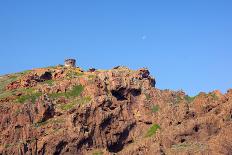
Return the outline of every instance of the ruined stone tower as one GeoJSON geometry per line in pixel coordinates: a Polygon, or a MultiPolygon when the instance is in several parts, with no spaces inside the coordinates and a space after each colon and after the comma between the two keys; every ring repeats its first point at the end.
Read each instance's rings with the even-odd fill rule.
{"type": "Polygon", "coordinates": [[[76,67],[76,60],[74,59],[66,59],[64,63],[65,66],[68,67],[76,67]]]}

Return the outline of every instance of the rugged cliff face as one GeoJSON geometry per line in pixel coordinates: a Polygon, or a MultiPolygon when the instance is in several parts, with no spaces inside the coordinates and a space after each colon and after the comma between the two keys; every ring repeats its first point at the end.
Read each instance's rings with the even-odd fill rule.
{"type": "Polygon", "coordinates": [[[154,154],[160,155],[169,154],[232,154],[232,89],[225,94],[215,91],[209,94],[201,93],[195,97],[190,97],[181,91],[176,92],[168,90],[160,90],[155,88],[155,81],[150,75],[148,70],[142,69],[134,71],[124,67],[117,67],[111,70],[100,70],[85,72],[78,68],[67,68],[61,66],[39,69],[13,74],[7,75],[0,77],[0,154],[52,154],[56,155],[61,154],[92,154],[96,155],[111,154],[120,154],[124,155],[145,154],[149,155],[154,154]]]}

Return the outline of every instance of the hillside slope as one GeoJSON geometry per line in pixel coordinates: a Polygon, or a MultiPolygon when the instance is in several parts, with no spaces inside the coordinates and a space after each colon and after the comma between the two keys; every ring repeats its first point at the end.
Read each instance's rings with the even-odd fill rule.
{"type": "Polygon", "coordinates": [[[202,93],[194,97],[190,97],[181,91],[160,90],[155,87],[155,81],[149,74],[148,69],[131,70],[125,67],[116,67],[110,70],[93,70],[84,72],[79,68],[66,68],[62,66],[58,66],[31,70],[13,74],[0,76],[0,154],[37,154],[41,155],[78,154],[102,155],[105,154],[134,155],[146,155],[200,154],[232,154],[232,90],[228,90],[227,94],[221,94],[218,90],[208,94],[202,93]]]}

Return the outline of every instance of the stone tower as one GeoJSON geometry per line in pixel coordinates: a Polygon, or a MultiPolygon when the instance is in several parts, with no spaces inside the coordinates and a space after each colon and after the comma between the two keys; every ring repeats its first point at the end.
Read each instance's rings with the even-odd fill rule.
{"type": "Polygon", "coordinates": [[[64,63],[65,66],[68,67],[76,67],[76,60],[74,59],[66,59],[64,63]]]}

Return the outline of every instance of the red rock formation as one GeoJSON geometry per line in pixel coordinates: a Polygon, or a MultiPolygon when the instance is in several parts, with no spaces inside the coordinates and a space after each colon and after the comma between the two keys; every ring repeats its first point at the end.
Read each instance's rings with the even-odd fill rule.
{"type": "Polygon", "coordinates": [[[10,83],[6,87],[7,91],[12,91],[12,95],[3,97],[0,102],[0,154],[98,154],[111,154],[115,153],[124,155],[145,154],[149,155],[154,154],[231,154],[232,143],[232,91],[230,90],[225,94],[215,91],[208,94],[202,93],[193,98],[188,96],[183,92],[176,92],[168,90],[160,90],[155,88],[155,81],[150,75],[148,69],[142,69],[135,71],[120,66],[111,70],[105,71],[97,70],[94,72],[81,72],[75,69],[59,68],[35,70],[22,76],[15,82],[10,83]]]}

